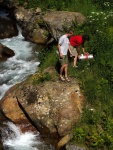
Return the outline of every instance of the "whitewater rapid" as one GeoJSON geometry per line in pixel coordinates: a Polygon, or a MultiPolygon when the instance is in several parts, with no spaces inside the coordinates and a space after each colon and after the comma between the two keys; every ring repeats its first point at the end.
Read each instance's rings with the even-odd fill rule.
{"type": "Polygon", "coordinates": [[[1,43],[5,45],[14,51],[15,55],[7,60],[8,61],[2,62],[0,64],[0,99],[2,98],[8,89],[17,83],[19,83],[23,81],[30,75],[36,72],[37,69],[39,64],[40,64],[38,60],[36,59],[36,55],[33,51],[32,49],[34,45],[34,44],[24,40],[24,38],[21,33],[21,30],[18,26],[19,32],[18,36],[12,38],[8,38],[6,39],[0,40],[0,44],[1,43]]]}
{"type": "Polygon", "coordinates": [[[37,133],[38,134],[29,131],[29,132],[22,133],[19,127],[19,126],[16,125],[11,122],[6,122],[8,123],[4,123],[4,128],[2,128],[1,132],[3,145],[4,149],[5,150],[55,150],[52,146],[40,140],[39,134],[37,133]]]}

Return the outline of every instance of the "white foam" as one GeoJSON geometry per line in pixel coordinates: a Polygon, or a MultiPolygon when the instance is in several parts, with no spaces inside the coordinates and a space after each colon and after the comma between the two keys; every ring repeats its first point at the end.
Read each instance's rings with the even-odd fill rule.
{"type": "Polygon", "coordinates": [[[17,83],[19,83],[26,79],[28,75],[35,73],[39,64],[39,62],[35,59],[34,54],[32,50],[34,44],[33,44],[29,42],[24,40],[24,38],[21,33],[21,28],[20,30],[18,26],[19,31],[19,35],[15,37],[11,38],[3,39],[5,40],[0,40],[0,42],[13,50],[15,54],[16,55],[10,58],[5,62],[1,63],[0,70],[0,100],[4,95],[5,93],[9,88],[17,83]],[[5,86],[3,85],[4,83],[5,85],[5,86]]]}
{"type": "Polygon", "coordinates": [[[2,139],[4,147],[8,147],[9,149],[16,150],[38,150],[37,145],[41,144],[42,143],[38,140],[39,134],[37,134],[37,135],[32,132],[28,132],[22,133],[19,127],[10,122],[6,123],[8,126],[7,131],[6,129],[2,130],[2,139]],[[10,135],[9,133],[10,131],[10,135]]]}
{"type": "Polygon", "coordinates": [[[40,138],[38,132],[37,134],[32,132],[28,132],[22,133],[19,127],[19,126],[16,125],[11,122],[6,122],[8,123],[4,123],[4,128],[0,129],[1,131],[2,139],[4,150],[55,150],[53,146],[42,141],[40,141],[40,138]]]}

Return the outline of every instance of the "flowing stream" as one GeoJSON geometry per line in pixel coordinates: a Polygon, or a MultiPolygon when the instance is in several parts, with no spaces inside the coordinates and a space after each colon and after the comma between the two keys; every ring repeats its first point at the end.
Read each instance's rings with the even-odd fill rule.
{"type": "Polygon", "coordinates": [[[34,134],[34,133],[29,131],[29,132],[22,133],[19,127],[14,124],[10,122],[8,122],[3,124],[8,125],[3,127],[5,128],[2,128],[2,133],[1,131],[2,136],[2,140],[4,148],[4,150],[54,150],[54,148],[50,145],[49,145],[46,143],[41,141],[39,135],[40,134],[34,134]]]}
{"type": "MultiPolygon", "coordinates": [[[[4,62],[0,62],[0,99],[3,97],[7,90],[17,83],[19,83],[23,81],[30,75],[34,73],[35,73],[38,68],[39,63],[36,57],[36,55],[33,51],[32,49],[34,45],[34,44],[31,43],[24,40],[24,38],[21,33],[21,30],[18,26],[19,32],[18,36],[11,38],[0,40],[0,44],[1,43],[12,49],[15,53],[15,56],[14,56],[10,58],[6,61],[4,62]]],[[[19,127],[14,124],[10,122],[6,122],[7,126],[6,128],[4,124],[4,127],[0,128],[2,135],[1,134],[2,140],[1,138],[4,148],[4,150],[53,150],[53,148],[51,145],[47,144],[45,144],[45,142],[40,141],[39,135],[36,135],[32,132],[31,131],[23,133],[20,131],[19,127]]],[[[5,17],[4,12],[0,11],[1,15],[4,17],[5,17]]]]}
{"type": "Polygon", "coordinates": [[[6,39],[0,40],[0,44],[1,43],[12,49],[15,53],[15,56],[12,57],[7,60],[7,61],[0,63],[0,99],[1,99],[7,90],[14,85],[19,82],[21,82],[26,79],[29,75],[35,73],[39,64],[38,60],[37,62],[35,56],[35,55],[32,50],[33,46],[33,44],[24,40],[24,38],[21,34],[21,30],[19,28],[19,35],[15,37],[6,39]]]}

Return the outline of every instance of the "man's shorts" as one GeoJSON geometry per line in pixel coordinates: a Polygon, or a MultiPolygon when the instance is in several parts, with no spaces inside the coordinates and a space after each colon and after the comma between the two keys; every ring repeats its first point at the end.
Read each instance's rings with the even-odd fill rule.
{"type": "Polygon", "coordinates": [[[59,60],[62,66],[63,65],[68,64],[68,56],[67,55],[63,55],[63,58],[59,58],[59,60]]]}
{"type": "Polygon", "coordinates": [[[70,49],[72,53],[73,56],[79,55],[78,54],[76,47],[74,47],[70,45],[70,49]]]}

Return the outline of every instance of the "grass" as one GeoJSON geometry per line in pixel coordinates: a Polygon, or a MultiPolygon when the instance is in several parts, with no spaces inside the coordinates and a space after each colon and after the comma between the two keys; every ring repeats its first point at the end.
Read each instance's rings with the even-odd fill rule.
{"type": "Polygon", "coordinates": [[[57,0],[58,1],[54,0],[48,0],[46,1],[42,0],[40,3],[40,0],[16,0],[16,3],[19,3],[19,5],[24,5],[24,7],[28,8],[37,9],[35,8],[39,7],[44,11],[52,10],[56,10],[61,11],[59,10],[69,11],[80,12],[86,15],[90,12],[92,11],[96,11],[97,9],[97,4],[96,7],[93,3],[93,1],[89,0],[83,0],[85,1],[79,0],[61,0],[63,1],[57,0]]]}

